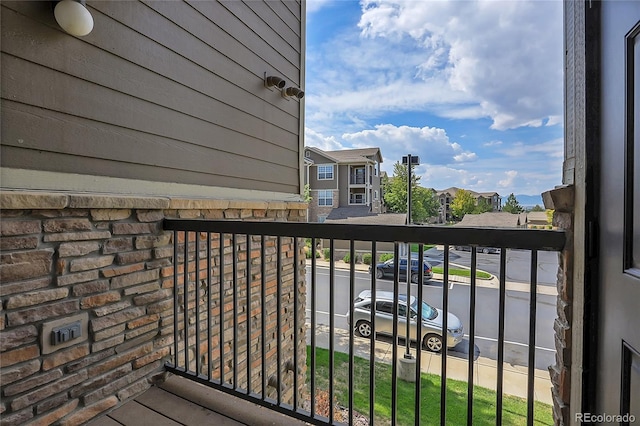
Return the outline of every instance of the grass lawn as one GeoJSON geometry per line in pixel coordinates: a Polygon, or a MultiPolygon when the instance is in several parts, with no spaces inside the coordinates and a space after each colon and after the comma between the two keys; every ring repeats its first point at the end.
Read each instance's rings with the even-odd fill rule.
{"type": "MultiPolygon", "coordinates": [[[[411,244],[411,252],[414,253],[418,253],[419,251],[419,245],[417,244],[411,244]]],[[[436,246],[433,244],[424,244],[423,247],[423,251],[425,252],[430,249],[436,246]]]]}
{"type": "MultiPolygon", "coordinates": [[[[329,379],[333,380],[336,402],[343,406],[348,406],[348,354],[336,352],[334,356],[334,373],[330,379],[328,363],[329,353],[326,349],[316,348],[316,390],[328,390],[329,379]]],[[[420,425],[440,425],[440,375],[422,373],[421,378],[421,404],[420,425]]],[[[381,363],[375,363],[375,408],[376,424],[389,424],[391,417],[391,381],[392,365],[381,363]]],[[[467,382],[447,379],[447,404],[446,423],[450,425],[467,424],[467,382]]],[[[368,417],[369,411],[369,359],[354,357],[354,410],[368,417]]],[[[473,396],[473,425],[495,425],[496,419],[495,412],[496,392],[476,385],[473,396]]],[[[415,384],[398,380],[397,395],[397,420],[399,425],[414,425],[415,384]]],[[[503,425],[526,425],[527,401],[521,398],[503,395],[503,425]]],[[[536,401],[534,411],[535,425],[553,425],[552,407],[536,401]]],[[[311,348],[307,346],[307,368],[310,365],[311,348]]],[[[307,383],[309,383],[309,367],[307,373],[307,383]]]]}
{"type": "MultiPolygon", "coordinates": [[[[449,274],[452,275],[459,276],[470,277],[471,273],[470,269],[449,268],[449,274]]],[[[490,279],[491,275],[487,272],[476,270],[476,278],[486,279],[490,279]]],[[[433,273],[444,274],[444,267],[433,267],[432,269],[433,273]]]]}

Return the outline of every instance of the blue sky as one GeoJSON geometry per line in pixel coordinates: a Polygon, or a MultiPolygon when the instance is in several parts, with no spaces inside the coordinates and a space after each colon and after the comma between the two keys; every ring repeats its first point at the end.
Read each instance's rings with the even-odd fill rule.
{"type": "Polygon", "coordinates": [[[456,186],[477,191],[496,191],[506,197],[509,193],[537,195],[561,183],[563,152],[563,81],[562,2],[558,0],[379,0],[307,0],[307,35],[305,99],[305,144],[327,150],[380,146],[384,160],[381,167],[391,175],[394,163],[406,154],[419,155],[422,164],[416,169],[422,186],[440,189],[456,186]]]}

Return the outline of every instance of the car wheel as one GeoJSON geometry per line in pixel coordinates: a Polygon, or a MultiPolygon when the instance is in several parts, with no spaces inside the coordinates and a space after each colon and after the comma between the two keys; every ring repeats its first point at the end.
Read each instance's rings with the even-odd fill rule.
{"type": "Polygon", "coordinates": [[[380,269],[376,269],[376,278],[381,279],[383,278],[384,274],[382,270],[380,269]]]}
{"type": "Polygon", "coordinates": [[[489,249],[488,248],[484,248],[483,251],[484,254],[488,254],[489,253],[489,249]]]}
{"type": "Polygon", "coordinates": [[[411,282],[415,284],[417,284],[419,278],[417,273],[412,273],[411,276],[411,282]]]}
{"type": "Polygon", "coordinates": [[[443,342],[441,336],[434,334],[427,334],[423,340],[423,344],[424,348],[432,352],[439,352],[442,350],[443,342]]]}
{"type": "Polygon", "coordinates": [[[372,329],[371,325],[368,321],[362,320],[356,324],[356,332],[361,336],[366,338],[370,337],[372,333],[372,329]]]}

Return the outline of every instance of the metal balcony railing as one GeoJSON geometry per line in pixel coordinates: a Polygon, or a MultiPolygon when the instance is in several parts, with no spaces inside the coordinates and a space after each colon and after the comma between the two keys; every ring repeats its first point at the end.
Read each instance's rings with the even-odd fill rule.
{"type": "Polygon", "coordinates": [[[366,179],[364,175],[351,175],[350,178],[350,184],[355,185],[364,185],[366,181],[366,179]]]}
{"type": "MultiPolygon", "coordinates": [[[[369,401],[376,401],[376,347],[383,344],[376,340],[374,332],[366,341],[349,331],[341,333],[349,342],[344,346],[349,360],[345,371],[336,371],[338,319],[345,312],[337,310],[336,301],[347,299],[349,317],[353,319],[356,288],[364,283],[373,293],[384,285],[391,285],[396,307],[403,289],[415,292],[416,300],[423,300],[423,274],[417,274],[417,290],[397,279],[384,283],[374,275],[356,278],[356,245],[365,246],[373,259],[377,259],[380,246],[393,243],[395,259],[399,257],[398,242],[417,243],[419,270],[423,267],[424,243],[443,245],[442,301],[442,336],[448,335],[450,246],[484,246],[500,248],[499,270],[495,424],[503,424],[506,270],[508,249],[530,250],[530,266],[527,363],[526,424],[534,424],[534,373],[536,358],[536,324],[538,253],[542,251],[560,251],[565,243],[565,232],[547,230],[458,228],[414,226],[392,226],[266,222],[181,220],[166,219],[163,229],[173,232],[174,251],[173,280],[173,339],[172,362],[165,365],[169,371],[312,424],[354,424],[354,402],[354,389],[356,348],[368,348],[368,371],[358,371],[358,378],[364,376],[369,401]],[[314,249],[322,241],[326,242],[330,260],[336,256],[336,243],[346,241],[350,257],[345,284],[338,284],[335,262],[328,262],[328,277],[320,271],[315,255],[305,261],[305,244],[314,249]],[[318,358],[320,315],[328,315],[328,389],[319,389],[318,358]],[[342,402],[347,411],[346,418],[339,416],[334,403],[337,392],[333,378],[339,374],[346,378],[348,393],[342,402]],[[328,407],[320,407],[316,396],[326,391],[328,407]]],[[[439,404],[439,415],[432,423],[447,424],[449,398],[447,384],[448,348],[444,344],[439,357],[441,365],[439,402],[422,398],[421,360],[422,344],[415,345],[416,369],[412,418],[398,414],[399,383],[398,366],[404,348],[399,343],[398,308],[393,309],[393,336],[388,343],[392,347],[389,408],[391,424],[420,424],[424,404],[439,404]]],[[[466,424],[472,425],[474,417],[474,371],[478,254],[473,249],[470,253],[469,314],[465,332],[468,336],[466,424]]],[[[368,424],[378,424],[376,404],[369,403],[368,410],[359,414],[368,417],[368,424]]],[[[417,322],[417,334],[421,335],[422,320],[420,311],[417,322]]],[[[371,326],[376,329],[374,295],[371,326]]],[[[399,271],[396,261],[395,277],[399,271]]]]}

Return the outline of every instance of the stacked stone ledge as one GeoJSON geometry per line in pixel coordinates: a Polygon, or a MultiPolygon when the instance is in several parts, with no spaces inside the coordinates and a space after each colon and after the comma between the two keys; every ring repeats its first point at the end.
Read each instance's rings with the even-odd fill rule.
{"type": "Polygon", "coordinates": [[[555,364],[549,367],[550,378],[552,385],[553,411],[554,423],[560,425],[573,423],[570,416],[571,382],[572,318],[574,254],[573,242],[574,222],[574,186],[563,186],[542,194],[546,208],[554,209],[553,222],[554,227],[564,230],[567,235],[567,242],[562,252],[558,254],[559,263],[557,277],[557,316],[554,322],[554,332],[556,353],[555,364]]]}
{"type": "Polygon", "coordinates": [[[2,398],[0,404],[0,425],[82,424],[138,395],[165,376],[164,364],[173,356],[173,234],[162,230],[162,219],[169,218],[237,219],[292,221],[305,221],[307,203],[170,199],[157,197],[132,197],[11,192],[0,193],[0,384],[2,398]],[[75,317],[84,318],[83,337],[59,346],[47,347],[46,326],[75,317]]]}

